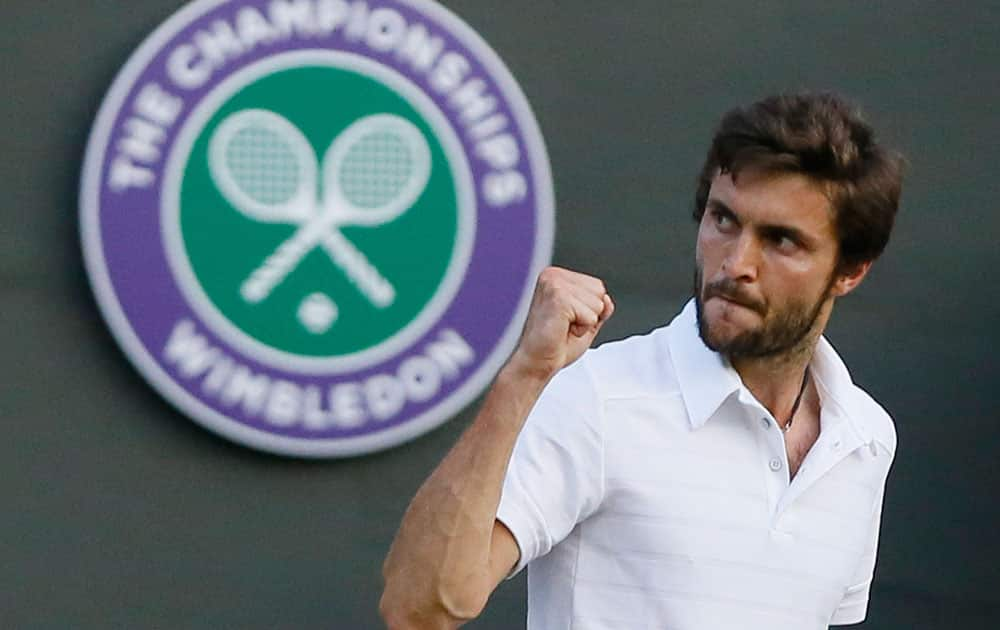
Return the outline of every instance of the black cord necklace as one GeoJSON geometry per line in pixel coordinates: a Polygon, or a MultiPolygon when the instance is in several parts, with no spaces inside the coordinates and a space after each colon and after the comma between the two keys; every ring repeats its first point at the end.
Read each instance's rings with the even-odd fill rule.
{"type": "Polygon", "coordinates": [[[783,433],[787,433],[792,425],[793,420],[801,402],[804,393],[810,376],[808,365],[805,369],[801,386],[794,403],[787,422],[782,428],[783,433]]]}

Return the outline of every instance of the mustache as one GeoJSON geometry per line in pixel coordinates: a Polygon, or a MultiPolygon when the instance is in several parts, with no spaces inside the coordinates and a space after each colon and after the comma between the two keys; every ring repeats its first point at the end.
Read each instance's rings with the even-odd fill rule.
{"type": "Polygon", "coordinates": [[[720,297],[763,314],[766,309],[766,304],[761,300],[757,299],[746,291],[739,282],[729,278],[725,278],[705,285],[702,298],[706,301],[713,297],[720,297]]]}

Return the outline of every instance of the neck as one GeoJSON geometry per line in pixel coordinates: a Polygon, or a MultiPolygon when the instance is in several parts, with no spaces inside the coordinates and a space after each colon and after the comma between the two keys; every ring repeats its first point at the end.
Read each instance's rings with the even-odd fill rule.
{"type": "Polygon", "coordinates": [[[825,307],[807,335],[795,346],[782,353],[764,357],[730,357],[730,362],[739,375],[744,384],[759,402],[767,408],[778,422],[784,424],[788,421],[796,400],[803,388],[805,371],[811,360],[820,336],[829,317],[830,309],[825,307]]]}
{"type": "Polygon", "coordinates": [[[760,403],[765,406],[778,421],[783,424],[788,420],[795,402],[801,390],[806,370],[815,347],[815,339],[806,348],[802,348],[793,354],[789,354],[776,357],[756,358],[736,358],[731,360],[733,366],[740,376],[743,383],[760,403]]]}

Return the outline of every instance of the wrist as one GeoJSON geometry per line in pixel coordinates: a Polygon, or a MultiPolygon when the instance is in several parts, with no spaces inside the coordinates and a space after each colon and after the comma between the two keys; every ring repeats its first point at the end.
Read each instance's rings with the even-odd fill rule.
{"type": "Polygon", "coordinates": [[[501,370],[498,379],[518,383],[523,386],[537,388],[540,392],[559,370],[550,365],[533,359],[516,350],[511,356],[501,370]]]}

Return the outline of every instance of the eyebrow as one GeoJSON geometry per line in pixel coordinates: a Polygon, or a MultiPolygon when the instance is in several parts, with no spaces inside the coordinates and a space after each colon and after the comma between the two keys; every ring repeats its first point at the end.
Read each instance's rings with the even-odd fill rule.
{"type": "MultiPolygon", "coordinates": [[[[757,225],[755,229],[758,233],[770,236],[787,236],[808,247],[814,246],[814,239],[801,230],[793,226],[781,224],[771,224],[763,223],[757,225]]],[[[742,225],[742,221],[740,215],[725,203],[717,198],[709,198],[706,203],[706,209],[717,212],[721,212],[730,215],[738,224],[742,225]]]]}

